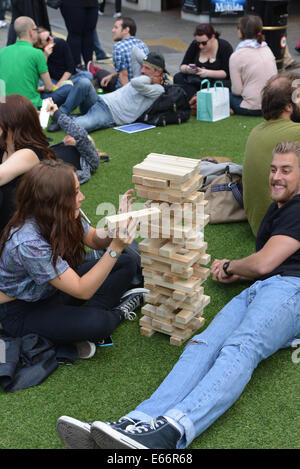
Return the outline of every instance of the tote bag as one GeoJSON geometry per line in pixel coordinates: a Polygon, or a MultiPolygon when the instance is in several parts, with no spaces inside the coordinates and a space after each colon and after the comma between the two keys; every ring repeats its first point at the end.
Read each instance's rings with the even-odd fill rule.
{"type": "Polygon", "coordinates": [[[201,87],[197,94],[197,120],[205,121],[210,122],[214,122],[219,120],[224,119],[230,116],[229,93],[229,88],[224,88],[223,83],[219,80],[215,82],[214,87],[211,88],[209,80],[203,80],[201,83],[201,87]],[[207,83],[207,88],[202,89],[203,83],[207,83]],[[217,86],[218,82],[221,86],[217,86]]]}

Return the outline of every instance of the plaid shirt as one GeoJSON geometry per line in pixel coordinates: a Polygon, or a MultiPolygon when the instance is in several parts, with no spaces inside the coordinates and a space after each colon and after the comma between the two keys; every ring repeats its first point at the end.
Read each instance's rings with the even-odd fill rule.
{"type": "MultiPolygon", "coordinates": [[[[121,71],[126,69],[128,72],[128,76],[129,82],[133,78],[133,74],[131,58],[131,49],[135,46],[137,46],[145,52],[145,57],[149,52],[149,50],[145,43],[139,39],[138,39],[133,36],[131,36],[120,41],[115,44],[113,52],[113,60],[115,69],[117,73],[121,71]]],[[[116,84],[116,89],[120,87],[119,75],[116,84]]]]}

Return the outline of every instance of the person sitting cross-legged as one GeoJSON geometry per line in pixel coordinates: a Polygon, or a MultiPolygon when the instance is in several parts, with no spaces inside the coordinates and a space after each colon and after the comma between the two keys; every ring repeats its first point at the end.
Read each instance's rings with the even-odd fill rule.
{"type": "Polygon", "coordinates": [[[224,284],[243,280],[254,281],[252,285],[234,298],[220,311],[205,330],[191,339],[177,363],[152,396],[116,422],[95,421],[91,425],[64,415],[58,419],[57,430],[64,443],[71,448],[101,448],[160,449],[185,448],[235,403],[249,382],[253,372],[260,362],[269,357],[281,348],[291,346],[295,338],[300,338],[300,223],[298,214],[300,207],[300,142],[281,142],[275,147],[270,168],[269,182],[272,202],[262,222],[257,237],[255,254],[236,260],[223,259],[214,261],[211,268],[213,279],[224,284]]]}

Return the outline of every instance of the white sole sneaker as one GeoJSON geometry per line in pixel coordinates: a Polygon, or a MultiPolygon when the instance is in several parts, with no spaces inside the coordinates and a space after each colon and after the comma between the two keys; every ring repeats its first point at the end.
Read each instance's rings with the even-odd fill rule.
{"type": "Polygon", "coordinates": [[[97,444],[99,448],[104,449],[122,449],[126,448],[133,449],[150,449],[137,442],[131,438],[116,430],[109,425],[104,422],[98,421],[92,423],[91,430],[92,439],[93,438],[97,444]]]}
{"type": "Polygon", "coordinates": [[[57,431],[61,439],[68,448],[73,449],[95,449],[99,448],[94,440],[91,435],[91,425],[85,422],[67,416],[63,416],[58,419],[56,426],[57,431]]]}
{"type": "Polygon", "coordinates": [[[132,294],[142,293],[146,294],[150,292],[150,290],[143,288],[135,288],[130,290],[129,290],[125,292],[121,298],[121,300],[132,294]]]}

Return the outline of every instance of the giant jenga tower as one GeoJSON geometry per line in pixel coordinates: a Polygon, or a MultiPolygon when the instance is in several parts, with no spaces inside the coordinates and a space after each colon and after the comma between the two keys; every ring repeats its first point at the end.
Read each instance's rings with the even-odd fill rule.
{"type": "Polygon", "coordinates": [[[148,223],[144,227],[141,236],[146,238],[139,244],[142,257],[142,263],[145,287],[151,291],[146,297],[147,304],[142,308],[142,317],[140,321],[140,333],[149,337],[156,331],[170,335],[170,343],[174,345],[180,345],[189,338],[203,325],[205,320],[202,316],[204,308],[210,301],[210,297],[205,295],[202,284],[209,275],[209,268],[202,267],[210,262],[210,257],[206,252],[207,244],[204,240],[204,227],[208,222],[208,216],[204,214],[206,202],[203,198],[203,193],[197,191],[201,185],[202,177],[199,173],[201,160],[150,153],[144,161],[133,168],[133,179],[137,195],[148,200],[145,205],[149,208],[160,208],[148,219],[148,223]]]}

